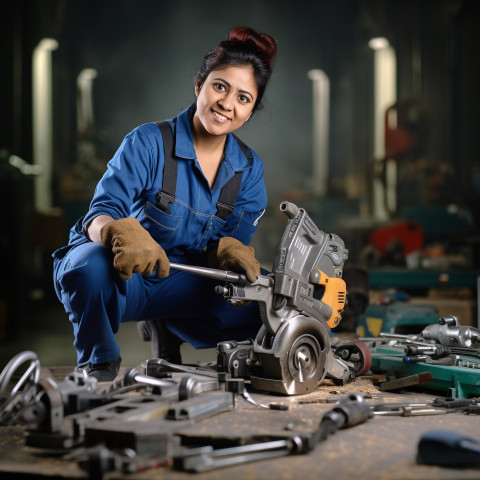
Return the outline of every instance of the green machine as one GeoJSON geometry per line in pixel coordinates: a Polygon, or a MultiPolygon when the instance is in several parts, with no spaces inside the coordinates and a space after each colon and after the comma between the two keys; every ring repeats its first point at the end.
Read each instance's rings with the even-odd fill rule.
{"type": "Polygon", "coordinates": [[[392,303],[387,305],[377,304],[371,305],[366,309],[365,314],[358,319],[356,332],[359,337],[376,337],[383,333],[408,333],[412,334],[421,332],[428,325],[433,324],[438,322],[438,313],[435,307],[427,305],[413,305],[406,303],[392,303]]]}
{"type": "Polygon", "coordinates": [[[371,349],[371,372],[386,374],[389,379],[397,379],[427,372],[432,373],[432,380],[421,385],[423,389],[438,392],[448,397],[455,398],[467,398],[480,396],[480,359],[463,355],[456,355],[451,361],[451,365],[436,363],[432,361],[413,363],[404,363],[404,347],[383,345],[371,349]]]}
{"type": "Polygon", "coordinates": [[[385,374],[390,380],[400,379],[429,372],[429,381],[421,384],[423,389],[436,391],[452,398],[459,398],[480,397],[480,330],[473,327],[460,325],[457,318],[453,316],[438,319],[437,323],[429,325],[422,330],[420,334],[412,334],[406,335],[391,333],[380,333],[380,337],[360,338],[370,351],[371,357],[371,372],[385,374]]]}

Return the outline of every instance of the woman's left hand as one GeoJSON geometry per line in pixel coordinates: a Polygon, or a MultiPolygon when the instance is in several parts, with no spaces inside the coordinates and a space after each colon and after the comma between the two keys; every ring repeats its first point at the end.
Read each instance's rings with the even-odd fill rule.
{"type": "Polygon", "coordinates": [[[219,242],[217,252],[217,259],[219,268],[223,270],[230,270],[239,273],[245,273],[249,281],[253,283],[256,279],[256,276],[261,274],[259,261],[255,257],[255,252],[253,247],[245,245],[238,240],[232,237],[222,237],[219,242]]]}

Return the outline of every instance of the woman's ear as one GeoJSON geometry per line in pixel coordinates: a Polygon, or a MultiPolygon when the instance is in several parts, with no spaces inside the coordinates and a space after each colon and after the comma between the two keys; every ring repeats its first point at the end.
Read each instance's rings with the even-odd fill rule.
{"type": "Polygon", "coordinates": [[[195,85],[194,89],[195,93],[196,96],[198,97],[201,88],[199,83],[198,81],[195,85]]]}

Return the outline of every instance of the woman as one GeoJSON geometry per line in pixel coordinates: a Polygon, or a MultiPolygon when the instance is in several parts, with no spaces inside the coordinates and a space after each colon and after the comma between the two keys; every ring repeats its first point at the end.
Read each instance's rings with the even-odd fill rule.
{"type": "Polygon", "coordinates": [[[73,325],[78,365],[100,381],[111,381],[116,377],[121,361],[119,348],[114,336],[122,321],[147,321],[148,334],[159,342],[157,356],[180,362],[179,348],[180,342],[189,342],[196,348],[212,347],[222,340],[248,338],[255,334],[261,324],[256,302],[236,309],[214,292],[214,281],[169,268],[171,262],[197,265],[201,264],[245,273],[252,282],[260,270],[252,248],[248,246],[266,206],[266,195],[263,177],[263,164],[257,155],[232,134],[245,123],[259,106],[271,74],[276,52],[276,41],[270,36],[241,25],[232,29],[228,37],[206,54],[194,84],[196,101],[177,117],[161,124],[151,123],[140,126],[126,136],[97,186],[88,212],[71,230],[69,244],[54,253],[54,275],[55,289],[73,325]]]}

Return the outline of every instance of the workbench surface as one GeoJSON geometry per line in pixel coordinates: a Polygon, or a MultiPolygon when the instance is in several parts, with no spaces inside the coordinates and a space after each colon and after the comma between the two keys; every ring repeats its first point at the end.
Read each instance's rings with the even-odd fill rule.
{"type": "MultiPolygon", "coordinates": [[[[201,473],[186,473],[166,466],[128,475],[117,472],[106,474],[104,479],[210,479],[248,480],[253,479],[322,479],[349,480],[357,478],[367,480],[447,479],[456,480],[480,478],[480,468],[449,468],[421,465],[416,462],[418,441],[423,433],[432,429],[446,429],[480,440],[480,417],[457,412],[440,415],[405,417],[397,416],[375,416],[366,422],[356,426],[338,431],[319,444],[308,454],[292,455],[234,466],[201,473]]],[[[184,434],[191,437],[215,438],[219,436],[244,437],[250,434],[277,434],[283,431],[311,431],[320,421],[323,415],[336,405],[331,403],[325,403],[325,399],[355,393],[367,396],[381,395],[365,401],[372,403],[397,402],[427,403],[435,400],[436,396],[413,390],[396,393],[380,392],[374,385],[375,377],[363,376],[342,388],[326,381],[310,394],[294,397],[266,395],[250,391],[253,398],[260,403],[280,402],[289,406],[287,411],[258,408],[238,396],[235,409],[197,422],[185,428],[184,434]]],[[[89,476],[74,462],[64,458],[64,453],[25,446],[24,431],[20,426],[0,427],[0,477],[14,480],[18,478],[74,478],[85,479],[89,476]]],[[[73,369],[66,367],[49,368],[53,378],[59,382],[73,369]]]]}

